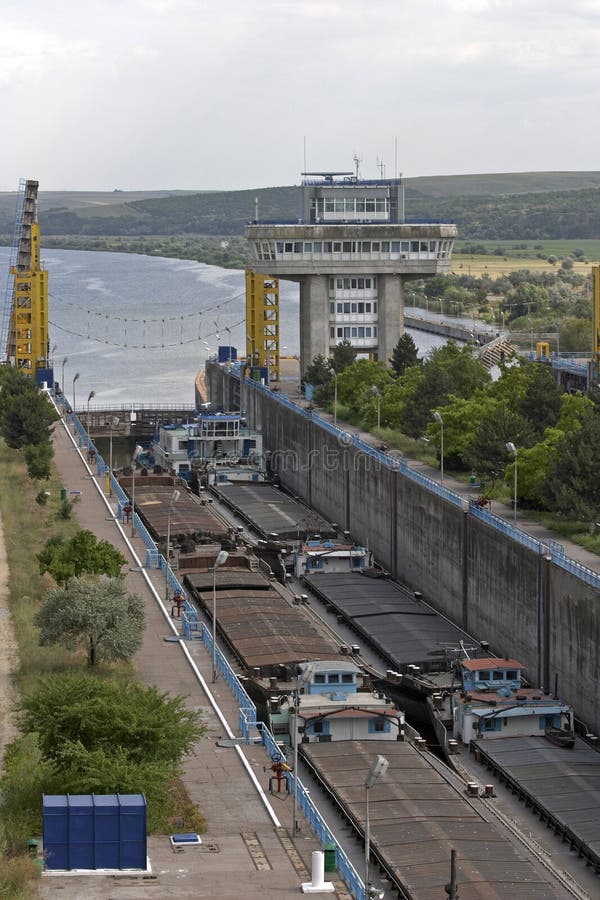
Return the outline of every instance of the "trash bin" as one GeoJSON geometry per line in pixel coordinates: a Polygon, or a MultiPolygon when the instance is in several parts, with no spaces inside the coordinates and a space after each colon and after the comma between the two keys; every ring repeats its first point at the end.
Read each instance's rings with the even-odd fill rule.
{"type": "Polygon", "coordinates": [[[337,871],[336,852],[336,844],[332,842],[325,845],[324,850],[324,872],[333,872],[337,871]]]}
{"type": "Polygon", "coordinates": [[[27,842],[27,846],[29,857],[36,858],[38,854],[38,841],[34,839],[29,839],[27,842]]]}
{"type": "Polygon", "coordinates": [[[65,487],[61,487],[60,496],[61,501],[63,501],[67,499],[67,490],[65,487]]]}

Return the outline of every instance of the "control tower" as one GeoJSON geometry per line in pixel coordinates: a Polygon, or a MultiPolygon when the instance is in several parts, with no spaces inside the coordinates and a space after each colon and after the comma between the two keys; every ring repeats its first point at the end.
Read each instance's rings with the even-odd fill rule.
{"type": "Polygon", "coordinates": [[[451,255],[458,228],[452,223],[406,222],[401,179],[364,180],[349,172],[316,172],[302,174],[300,217],[293,223],[251,223],[246,230],[253,271],[300,283],[300,366],[303,373],[318,353],[328,357],[338,343],[346,339],[355,347],[359,355],[387,361],[403,331],[404,285],[406,281],[448,273],[451,269],[451,255]]]}

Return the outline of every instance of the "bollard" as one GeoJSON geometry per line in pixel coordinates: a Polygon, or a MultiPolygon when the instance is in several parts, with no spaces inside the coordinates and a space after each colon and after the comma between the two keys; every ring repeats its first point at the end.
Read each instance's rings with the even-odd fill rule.
{"type": "Polygon", "coordinates": [[[301,888],[303,893],[334,893],[334,887],[332,882],[325,882],[324,877],[324,855],[323,851],[314,851],[312,854],[312,881],[308,883],[302,883],[301,888]]]}

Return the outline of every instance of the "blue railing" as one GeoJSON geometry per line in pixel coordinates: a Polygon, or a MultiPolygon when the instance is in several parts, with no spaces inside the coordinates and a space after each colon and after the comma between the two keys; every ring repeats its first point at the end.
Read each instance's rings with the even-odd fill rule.
{"type": "MultiPolygon", "coordinates": [[[[224,679],[234,695],[239,705],[239,723],[240,731],[246,743],[250,743],[252,736],[252,732],[258,728],[257,722],[256,707],[240,683],[238,677],[217,644],[215,656],[217,670],[223,675],[224,679]]],[[[205,624],[201,623],[200,631],[202,640],[207,650],[212,654],[213,650],[213,644],[212,633],[205,624]]]]}

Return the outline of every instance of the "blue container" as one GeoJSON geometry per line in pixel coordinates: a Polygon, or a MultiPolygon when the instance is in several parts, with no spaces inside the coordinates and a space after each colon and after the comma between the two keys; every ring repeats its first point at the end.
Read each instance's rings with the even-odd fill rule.
{"type": "Polygon", "coordinates": [[[143,794],[113,795],[43,795],[43,841],[47,868],[55,870],[92,869],[132,869],[145,870],[147,863],[146,822],[146,802],[143,794]]]}
{"type": "Polygon", "coordinates": [[[232,346],[218,346],[218,363],[237,362],[237,348],[232,346]]]}

